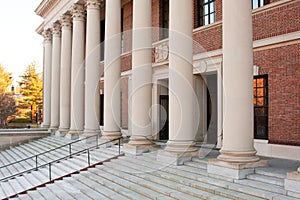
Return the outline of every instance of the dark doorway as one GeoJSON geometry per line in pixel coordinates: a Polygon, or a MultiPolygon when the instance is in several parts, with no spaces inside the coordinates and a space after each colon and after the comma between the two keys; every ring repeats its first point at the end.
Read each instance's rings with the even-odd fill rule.
{"type": "Polygon", "coordinates": [[[159,98],[160,105],[159,118],[159,131],[160,129],[159,136],[159,140],[168,140],[169,138],[169,96],[167,95],[160,95],[159,98]]]}
{"type": "Polygon", "coordinates": [[[104,94],[100,94],[100,126],[104,126],[104,94]]]}

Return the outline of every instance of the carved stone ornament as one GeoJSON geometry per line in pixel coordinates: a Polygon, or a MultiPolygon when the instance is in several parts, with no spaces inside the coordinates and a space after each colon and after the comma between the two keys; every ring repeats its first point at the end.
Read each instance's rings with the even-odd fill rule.
{"type": "Polygon", "coordinates": [[[85,16],[85,10],[84,5],[80,4],[74,4],[72,7],[71,13],[72,13],[73,20],[84,20],[85,16]]]}
{"type": "Polygon", "coordinates": [[[167,61],[169,56],[169,48],[168,43],[163,43],[155,47],[155,61],[156,63],[160,62],[167,61]]]}
{"type": "Polygon", "coordinates": [[[66,13],[62,15],[61,18],[61,24],[62,28],[66,28],[70,29],[72,26],[72,17],[70,13],[66,13]]]}
{"type": "Polygon", "coordinates": [[[100,9],[101,6],[103,6],[103,0],[86,0],[86,3],[87,9],[100,9]]]}
{"type": "Polygon", "coordinates": [[[60,37],[61,35],[61,26],[59,22],[55,22],[54,24],[53,22],[52,32],[53,36],[55,36],[60,37]]]}
{"type": "Polygon", "coordinates": [[[43,32],[44,42],[51,42],[52,38],[52,33],[50,29],[45,30],[43,32]]]}

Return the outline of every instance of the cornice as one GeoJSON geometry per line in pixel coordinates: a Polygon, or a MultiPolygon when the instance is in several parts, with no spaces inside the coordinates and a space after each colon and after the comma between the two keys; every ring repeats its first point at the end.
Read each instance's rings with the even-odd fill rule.
{"type": "Polygon", "coordinates": [[[38,15],[45,19],[47,16],[52,10],[60,1],[61,0],[43,0],[36,9],[35,12],[38,15]]]}

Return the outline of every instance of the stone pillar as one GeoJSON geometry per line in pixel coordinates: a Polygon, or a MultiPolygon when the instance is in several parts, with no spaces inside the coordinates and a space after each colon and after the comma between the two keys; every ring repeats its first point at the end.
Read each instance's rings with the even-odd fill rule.
{"type": "Polygon", "coordinates": [[[211,160],[208,168],[208,172],[237,179],[245,178],[249,174],[254,172],[254,167],[264,163],[257,162],[259,159],[254,148],[253,131],[253,52],[252,29],[252,10],[250,1],[244,1],[228,0],[223,2],[223,76],[224,98],[224,110],[223,114],[224,118],[223,129],[223,145],[217,160],[211,160]]]}
{"type": "Polygon", "coordinates": [[[196,129],[194,127],[194,118],[193,120],[194,107],[193,103],[195,96],[193,86],[193,48],[193,0],[187,0],[183,1],[177,0],[170,0],[170,20],[169,43],[169,121],[169,140],[164,151],[160,151],[158,155],[158,160],[172,164],[180,165],[185,161],[191,160],[192,156],[196,156],[197,152],[195,146],[196,129]]]}
{"type": "Polygon", "coordinates": [[[84,136],[93,135],[100,133],[100,92],[99,88],[100,80],[100,27],[100,0],[87,0],[87,16],[86,39],[86,59],[85,82],[85,113],[84,136]]]}
{"type": "Polygon", "coordinates": [[[84,66],[84,59],[85,49],[84,51],[85,43],[85,13],[84,6],[79,4],[74,4],[72,11],[73,19],[73,30],[72,51],[72,55],[71,90],[71,123],[70,130],[66,137],[73,139],[77,139],[79,136],[79,134],[82,134],[84,126],[84,77],[85,73],[84,66]]]}
{"type": "Polygon", "coordinates": [[[61,65],[60,82],[60,119],[59,132],[60,136],[64,136],[69,130],[70,126],[70,106],[71,84],[71,60],[72,38],[72,24],[71,20],[72,20],[71,16],[68,12],[61,17],[62,35],[61,40],[61,62],[60,67],[61,65]]]}
{"type": "Polygon", "coordinates": [[[151,115],[152,97],[152,27],[152,0],[133,0],[133,31],[132,70],[132,88],[133,92],[131,97],[132,101],[132,116],[131,120],[132,126],[132,135],[129,143],[124,150],[129,153],[138,154],[149,151],[150,149],[155,147],[153,144],[151,115]]]}
{"type": "Polygon", "coordinates": [[[51,71],[52,51],[52,34],[50,30],[45,30],[43,34],[44,38],[44,44],[43,42],[44,48],[44,60],[43,79],[43,122],[42,127],[48,128],[50,127],[51,113],[51,71]]]}
{"type": "Polygon", "coordinates": [[[121,27],[121,0],[115,0],[113,1],[106,1],[106,10],[105,41],[105,47],[104,70],[104,128],[102,138],[102,140],[106,141],[117,138],[121,136],[120,127],[120,68],[121,41],[121,37],[120,33],[121,27]]]}
{"type": "Polygon", "coordinates": [[[52,69],[51,90],[51,123],[50,128],[52,132],[54,132],[58,129],[59,125],[60,103],[60,68],[61,48],[61,27],[59,22],[55,22],[53,25],[52,32],[53,39],[52,44],[52,69]]]}

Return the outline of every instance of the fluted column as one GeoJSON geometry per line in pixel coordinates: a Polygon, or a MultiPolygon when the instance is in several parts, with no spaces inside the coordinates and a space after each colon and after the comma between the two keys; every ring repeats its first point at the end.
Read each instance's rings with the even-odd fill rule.
{"type": "Polygon", "coordinates": [[[100,133],[100,92],[99,88],[100,76],[100,64],[99,66],[100,58],[100,0],[87,0],[87,12],[86,45],[86,60],[85,83],[85,115],[84,134],[87,135],[93,134],[100,133]]]}
{"type": "Polygon", "coordinates": [[[84,57],[85,49],[84,51],[85,43],[85,15],[84,6],[79,4],[74,4],[72,11],[73,19],[73,29],[72,52],[72,62],[71,85],[71,123],[70,130],[66,137],[73,139],[78,138],[83,131],[84,125],[84,77],[85,73],[84,66],[84,57]]]}
{"type": "Polygon", "coordinates": [[[133,92],[131,97],[132,101],[132,135],[128,144],[125,149],[137,154],[148,151],[155,146],[153,145],[152,128],[151,116],[152,96],[152,27],[152,0],[133,0],[133,31],[132,70],[132,88],[133,92]]]}
{"type": "Polygon", "coordinates": [[[103,140],[110,140],[121,136],[120,129],[120,65],[121,43],[121,38],[120,34],[121,26],[121,0],[116,0],[112,1],[106,1],[106,5],[105,36],[105,48],[104,71],[104,129],[102,137],[103,140]]]}
{"type": "Polygon", "coordinates": [[[196,132],[194,127],[193,118],[194,109],[193,104],[194,93],[193,86],[193,34],[193,20],[192,16],[193,10],[193,0],[187,0],[183,1],[179,0],[170,0],[170,21],[169,44],[169,109],[169,140],[164,151],[160,152],[158,159],[162,161],[174,162],[174,164],[179,165],[187,160],[191,160],[192,156],[196,154],[195,141],[194,143],[196,132]],[[159,156],[166,154],[164,158],[159,156]]]}
{"type": "Polygon", "coordinates": [[[53,25],[52,32],[52,69],[51,90],[51,123],[50,128],[52,131],[56,131],[58,129],[59,125],[60,103],[60,68],[61,48],[61,27],[59,22],[55,22],[53,25]]]}
{"type": "Polygon", "coordinates": [[[51,72],[52,52],[52,34],[50,30],[45,30],[43,34],[44,38],[44,44],[43,42],[44,48],[44,57],[43,82],[43,122],[42,127],[48,128],[50,127],[51,113],[51,72]]]}
{"type": "Polygon", "coordinates": [[[223,145],[218,158],[219,160],[231,162],[250,162],[257,161],[258,157],[255,156],[256,152],[254,148],[253,133],[253,51],[252,28],[252,16],[251,1],[244,1],[228,0],[223,2],[223,76],[224,98],[224,110],[223,137],[223,145]]]}
{"type": "Polygon", "coordinates": [[[60,85],[60,120],[59,131],[61,136],[65,135],[68,131],[70,127],[70,106],[71,84],[71,60],[72,38],[72,19],[70,14],[66,12],[61,18],[62,33],[61,44],[61,62],[60,85]]]}

